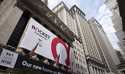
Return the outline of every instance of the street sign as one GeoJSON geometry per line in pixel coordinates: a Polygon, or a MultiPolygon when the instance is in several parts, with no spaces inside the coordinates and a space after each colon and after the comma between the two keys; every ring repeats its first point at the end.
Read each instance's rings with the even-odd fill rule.
{"type": "Polygon", "coordinates": [[[14,68],[16,61],[18,57],[18,54],[8,50],[4,49],[3,49],[0,56],[0,65],[6,67],[10,68],[14,68]]]}

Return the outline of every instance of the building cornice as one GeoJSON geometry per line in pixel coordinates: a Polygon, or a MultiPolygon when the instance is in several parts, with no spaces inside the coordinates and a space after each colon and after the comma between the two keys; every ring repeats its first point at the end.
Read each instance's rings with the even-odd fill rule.
{"type": "Polygon", "coordinates": [[[98,65],[98,66],[103,68],[107,68],[107,66],[99,60],[98,60],[95,58],[88,55],[86,57],[88,64],[94,64],[98,65]]]}
{"type": "Polygon", "coordinates": [[[77,13],[83,17],[85,17],[85,13],[78,7],[75,5],[71,7],[69,11],[71,14],[72,12],[72,14],[77,12],[77,13]]]}
{"type": "Polygon", "coordinates": [[[42,22],[42,21],[46,22],[45,25],[45,26],[51,30],[57,35],[58,35],[63,39],[72,45],[71,42],[72,44],[72,40],[73,42],[75,37],[76,37],[74,33],[59,19],[42,1],[38,0],[18,0],[17,5],[18,7],[25,11],[26,10],[30,11],[33,15],[35,17],[41,20],[38,20],[42,22]]]}

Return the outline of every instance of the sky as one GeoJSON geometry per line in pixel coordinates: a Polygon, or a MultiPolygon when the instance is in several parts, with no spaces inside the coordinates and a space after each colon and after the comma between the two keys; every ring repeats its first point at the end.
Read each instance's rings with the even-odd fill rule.
{"type": "Polygon", "coordinates": [[[69,8],[74,5],[76,5],[86,14],[86,18],[89,19],[92,17],[95,17],[97,19],[104,29],[104,30],[106,33],[111,43],[115,49],[120,49],[118,45],[117,44],[118,40],[115,34],[115,29],[113,28],[113,24],[111,19],[109,18],[113,15],[111,11],[110,13],[110,11],[106,6],[104,3],[105,0],[49,0],[49,4],[48,4],[50,9],[54,8],[56,5],[62,1],[64,1],[65,4],[66,2],[66,4],[69,8]]]}
{"type": "Polygon", "coordinates": [[[80,8],[84,11],[82,12],[86,13],[86,16],[89,20],[90,17],[94,17],[98,15],[99,14],[97,14],[100,7],[104,2],[104,0],[80,0],[80,8]]]}
{"type": "Polygon", "coordinates": [[[109,39],[111,43],[116,50],[119,50],[120,48],[117,43],[119,42],[119,41],[116,35],[115,34],[116,31],[113,26],[114,26],[114,25],[110,17],[114,15],[113,14],[105,4],[101,5],[101,6],[98,11],[98,15],[95,16],[95,17],[99,22],[102,26],[107,35],[107,36],[109,39]]]}

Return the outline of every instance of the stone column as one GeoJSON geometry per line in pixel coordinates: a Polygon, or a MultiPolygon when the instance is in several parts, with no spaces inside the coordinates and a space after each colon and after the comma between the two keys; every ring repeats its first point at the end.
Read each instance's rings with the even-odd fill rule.
{"type": "Polygon", "coordinates": [[[90,70],[90,74],[93,74],[94,72],[94,70],[92,66],[90,66],[89,69],[90,70]]]}
{"type": "Polygon", "coordinates": [[[94,71],[93,74],[96,74],[96,69],[97,68],[93,67],[94,71]]]}

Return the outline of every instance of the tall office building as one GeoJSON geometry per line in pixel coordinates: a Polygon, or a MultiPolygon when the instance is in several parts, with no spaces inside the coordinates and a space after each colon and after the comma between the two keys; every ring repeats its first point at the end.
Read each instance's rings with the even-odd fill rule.
{"type": "Polygon", "coordinates": [[[81,33],[78,33],[78,30],[76,21],[69,11],[68,7],[62,2],[56,6],[53,10],[53,11],[57,16],[58,14],[58,16],[67,26],[72,32],[75,32],[73,33],[77,36],[74,42],[73,43],[74,47],[73,45],[72,54],[72,64],[71,68],[73,73],[75,74],[79,74],[77,73],[82,74],[88,74],[88,70],[86,61],[85,54],[83,49],[84,47],[81,42],[80,35],[79,34],[81,33]]]}
{"type": "Polygon", "coordinates": [[[118,66],[119,71],[123,74],[125,73],[125,63],[124,65],[125,59],[125,39],[124,24],[124,0],[106,0],[106,2],[105,3],[112,13],[113,15],[111,17],[112,21],[114,25],[115,30],[116,30],[115,34],[117,35],[118,39],[119,39],[118,44],[120,48],[119,52],[121,52],[117,55],[121,54],[122,55],[118,58],[120,58],[120,62],[121,62],[118,66]]]}
{"type": "Polygon", "coordinates": [[[107,65],[102,62],[104,62],[104,58],[102,58],[98,49],[99,49],[96,43],[96,41],[93,35],[93,33],[89,23],[88,22],[85,18],[85,14],[76,6],[73,6],[70,10],[71,16],[72,14],[74,18],[77,25],[78,31],[78,33],[80,37],[82,40],[82,41],[84,48],[85,53],[88,66],[88,67],[90,74],[99,74],[97,73],[103,74],[104,72],[104,74],[108,71],[106,69],[108,68],[106,67],[107,65]]]}
{"type": "MultiPolygon", "coordinates": [[[[85,55],[86,57],[84,58],[86,58],[88,70],[90,74],[102,74],[111,73],[111,72],[110,68],[111,69],[108,65],[109,62],[106,61],[107,58],[104,58],[107,56],[104,56],[104,51],[101,50],[101,46],[97,45],[99,44],[97,40],[96,41],[97,37],[96,39],[94,32],[95,32],[95,29],[93,33],[93,28],[91,28],[91,26],[85,18],[85,14],[76,6],[74,6],[70,9],[68,9],[64,3],[60,3],[60,4],[56,6],[53,10],[54,14],[55,12],[61,20],[75,33],[78,39],[78,41],[80,41],[83,47],[84,48],[80,50],[84,50],[85,55]]],[[[79,50],[75,51],[78,52],[82,52],[79,50]]],[[[77,57],[81,59],[83,58],[81,57],[77,57]]],[[[114,73],[116,72],[113,69],[114,73]]],[[[73,69],[74,71],[77,69],[73,69]]],[[[106,49],[109,47],[104,48],[106,49]]],[[[105,45],[105,42],[104,43],[105,45]]]]}
{"type": "Polygon", "coordinates": [[[93,34],[96,40],[100,53],[104,55],[105,56],[101,56],[104,57],[106,61],[103,63],[107,63],[108,66],[111,72],[115,72],[113,73],[118,74],[120,73],[117,71],[117,65],[121,63],[120,62],[115,50],[112,46],[107,37],[107,36],[103,30],[102,26],[98,23],[96,19],[93,18],[89,20],[89,22],[91,26],[91,28],[93,32],[93,34]]]}
{"type": "Polygon", "coordinates": [[[122,19],[120,15],[119,8],[117,1],[118,0],[106,0],[105,3],[106,5],[112,13],[111,19],[114,25],[115,30],[116,30],[115,34],[116,34],[119,40],[119,42],[118,43],[121,50],[122,51],[120,51],[124,58],[125,56],[125,48],[124,44],[125,44],[124,42],[125,34],[123,31],[122,26],[123,28],[122,19]]]}

